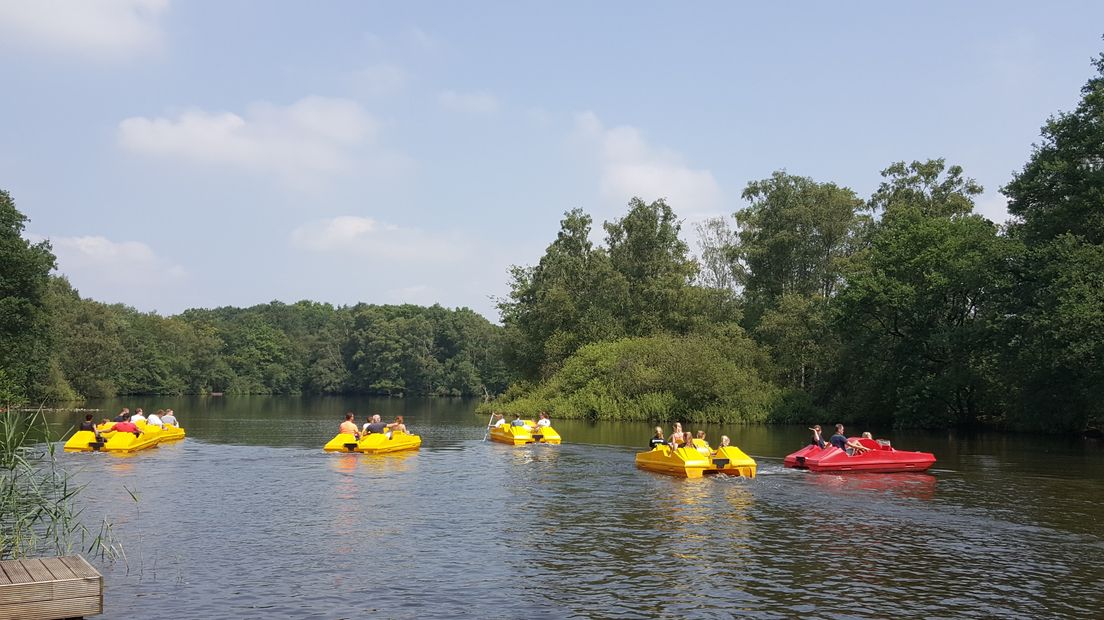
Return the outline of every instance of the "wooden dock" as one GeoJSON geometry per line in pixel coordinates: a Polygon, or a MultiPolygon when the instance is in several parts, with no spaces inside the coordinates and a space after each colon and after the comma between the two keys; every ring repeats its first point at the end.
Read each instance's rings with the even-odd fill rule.
{"type": "Polygon", "coordinates": [[[101,614],[103,610],[103,577],[81,555],[70,556],[0,561],[0,620],[46,620],[78,617],[101,614]]]}

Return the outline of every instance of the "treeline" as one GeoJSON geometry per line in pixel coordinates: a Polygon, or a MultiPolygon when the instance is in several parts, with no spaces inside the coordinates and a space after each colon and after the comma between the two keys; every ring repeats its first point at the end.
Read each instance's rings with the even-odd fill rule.
{"type": "Polygon", "coordinates": [[[889,165],[876,192],[865,200],[846,187],[780,171],[747,185],[742,197],[748,202],[731,219],[717,218],[699,225],[701,256],[691,257],[675,213],[665,201],[631,200],[626,216],[604,224],[605,245],[591,244],[591,218],[579,209],[566,214],[559,233],[536,266],[514,269],[511,294],[500,303],[512,364],[524,377],[497,401],[482,407],[531,415],[542,409],[562,417],[670,420],[759,421],[861,420],[872,423],[924,427],[998,425],[1019,429],[1076,430],[1104,421],[1104,54],[1076,109],[1049,119],[1029,161],[1003,188],[1013,220],[1000,227],[972,211],[981,186],[942,159],[889,165]]]}
{"type": "Polygon", "coordinates": [[[503,362],[504,331],[469,309],[450,310],[440,307],[355,305],[347,308],[306,301],[289,305],[278,302],[246,308],[193,309],[170,317],[81,298],[65,278],[48,275],[55,262],[48,243],[31,244],[21,237],[24,220],[7,193],[0,191],[0,257],[4,268],[0,283],[0,403],[58,401],[140,394],[200,394],[216,392],[231,394],[359,394],[467,396],[501,392],[513,378],[503,362]]]}

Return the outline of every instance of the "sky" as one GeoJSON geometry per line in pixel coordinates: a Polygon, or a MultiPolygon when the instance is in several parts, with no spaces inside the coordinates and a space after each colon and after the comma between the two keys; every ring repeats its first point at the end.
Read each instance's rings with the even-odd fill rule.
{"type": "Polygon", "coordinates": [[[661,2],[612,0],[605,2],[285,2],[253,0],[0,0],[0,183],[27,217],[27,239],[50,239],[60,272],[86,297],[168,315],[193,307],[246,306],[274,301],[465,306],[497,321],[496,299],[508,294],[510,265],[534,265],[555,237],[564,212],[580,207],[594,218],[598,242],[602,222],[622,217],[632,196],[667,199],[683,223],[683,238],[695,248],[695,222],[740,210],[745,184],[780,170],[850,187],[867,198],[890,163],[944,157],[986,187],[976,210],[998,223],[1008,218],[1000,188],[1024,165],[1048,115],[1073,108],[1104,44],[1104,2],[661,2]]]}

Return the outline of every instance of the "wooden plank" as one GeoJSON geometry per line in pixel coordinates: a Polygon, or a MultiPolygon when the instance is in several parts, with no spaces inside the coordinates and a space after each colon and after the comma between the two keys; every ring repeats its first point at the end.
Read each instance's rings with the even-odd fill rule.
{"type": "Polygon", "coordinates": [[[27,583],[33,581],[30,575],[21,563],[16,560],[9,560],[2,563],[2,568],[7,574],[12,584],[27,583]]]}
{"type": "Polygon", "coordinates": [[[75,556],[63,556],[59,559],[63,562],[73,571],[76,576],[81,578],[90,577],[101,578],[100,574],[83,556],[77,555],[75,556]]]}
{"type": "Polygon", "coordinates": [[[57,601],[47,601],[19,604],[0,608],[0,620],[50,620],[60,618],[70,618],[93,615],[102,614],[102,599],[97,596],[57,601]]]}
{"type": "Polygon", "coordinates": [[[10,584],[11,582],[6,573],[0,565],[0,585],[10,584]]]}
{"type": "Polygon", "coordinates": [[[45,558],[41,558],[43,565],[50,571],[54,578],[60,580],[77,578],[75,574],[60,558],[54,557],[49,557],[45,558]]]}
{"type": "Polygon", "coordinates": [[[52,573],[45,567],[40,559],[37,558],[23,559],[22,563],[34,582],[46,582],[55,581],[52,573]]]}
{"type": "Polygon", "coordinates": [[[101,592],[100,584],[96,579],[87,578],[37,583],[11,584],[0,587],[0,609],[14,605],[53,600],[66,600],[100,596],[101,592]]]}

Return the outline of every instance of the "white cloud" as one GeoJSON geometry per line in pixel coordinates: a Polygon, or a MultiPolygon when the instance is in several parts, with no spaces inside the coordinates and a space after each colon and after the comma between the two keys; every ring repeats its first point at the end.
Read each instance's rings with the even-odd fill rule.
{"type": "MultiPolygon", "coordinates": [[[[112,241],[104,236],[53,237],[49,239],[57,261],[57,271],[68,277],[70,281],[84,296],[111,302],[120,302],[139,307],[149,307],[154,293],[163,293],[189,279],[189,274],[183,267],[161,257],[146,243],[135,241],[112,241]]],[[[27,235],[33,241],[41,241],[43,237],[36,235],[27,235]]]]}
{"type": "Polygon", "coordinates": [[[409,80],[409,75],[404,69],[396,65],[384,63],[369,66],[354,72],[350,75],[349,80],[354,90],[359,94],[370,96],[382,96],[398,94],[404,90],[409,80]]]}
{"type": "Polygon", "coordinates": [[[500,105],[497,99],[491,94],[481,91],[464,93],[450,90],[439,92],[438,99],[439,103],[445,108],[453,111],[476,114],[493,114],[499,110],[500,105]]]}
{"type": "MultiPolygon", "coordinates": [[[[185,110],[172,118],[133,117],[121,121],[118,128],[118,139],[121,146],[133,152],[277,174],[294,185],[307,184],[324,176],[347,172],[364,163],[363,150],[374,142],[378,127],[377,122],[354,101],[310,96],[285,107],[265,102],[249,105],[244,115],[227,112],[209,112],[198,109],[185,110]]],[[[375,153],[376,164],[384,163],[388,156],[375,153]]]]}
{"type": "Polygon", "coordinates": [[[356,216],[340,216],[306,223],[291,231],[291,240],[293,247],[320,253],[331,253],[385,260],[426,261],[456,260],[467,256],[469,252],[468,244],[455,236],[433,234],[412,228],[404,228],[379,222],[371,218],[356,216]]]}
{"type": "Polygon", "coordinates": [[[648,201],[665,197],[678,215],[690,218],[716,213],[721,205],[721,191],[712,173],[706,169],[695,169],[688,166],[680,154],[670,149],[649,145],[638,128],[627,126],[606,128],[593,112],[585,112],[576,118],[575,139],[594,155],[600,171],[600,191],[605,198],[623,205],[634,195],[648,201]]]}
{"type": "Polygon", "coordinates": [[[136,53],[158,47],[162,42],[163,36],[159,19],[168,10],[169,0],[4,0],[0,5],[0,40],[11,41],[23,46],[72,53],[117,56],[136,53]]]}

